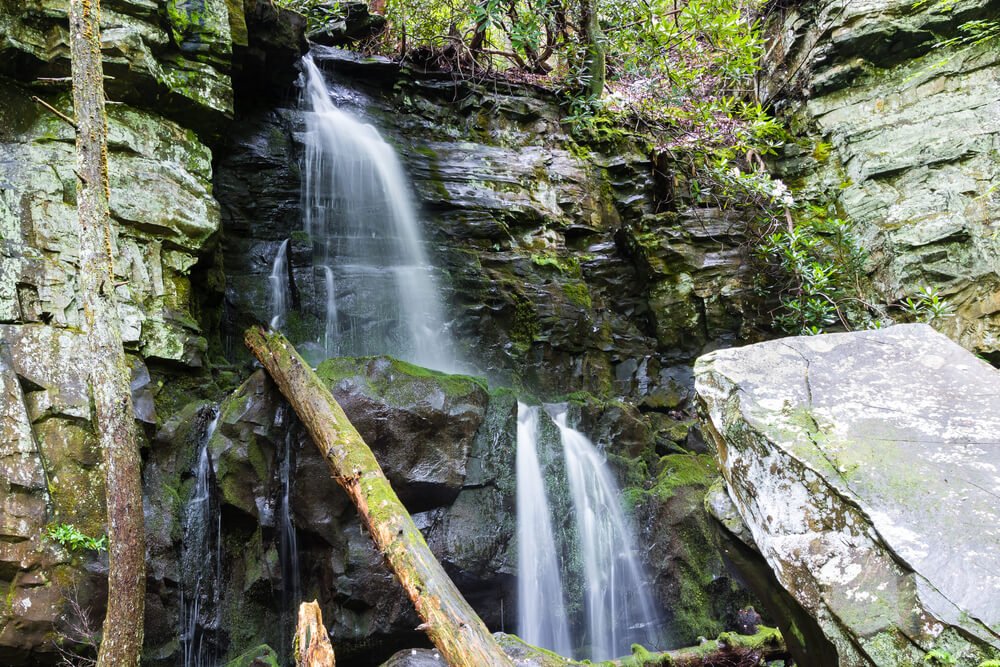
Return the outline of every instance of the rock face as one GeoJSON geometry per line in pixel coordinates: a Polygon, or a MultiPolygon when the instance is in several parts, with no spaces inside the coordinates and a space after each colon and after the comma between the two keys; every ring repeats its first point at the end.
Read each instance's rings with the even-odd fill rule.
{"type": "MultiPolygon", "coordinates": [[[[424,643],[414,610],[361,526],[355,509],[331,477],[326,463],[263,372],[256,373],[222,405],[218,429],[209,444],[222,506],[223,538],[231,571],[227,573],[222,615],[232,649],[264,640],[277,647],[283,646],[281,617],[282,571],[289,572],[279,556],[282,485],[280,463],[286,446],[292,449],[291,513],[298,537],[303,595],[320,600],[329,629],[337,639],[338,659],[351,660],[353,656],[424,643]]],[[[487,621],[497,624],[514,565],[509,543],[512,532],[504,500],[514,493],[508,461],[513,461],[513,443],[506,434],[513,431],[515,405],[512,397],[495,396],[492,401],[480,383],[460,376],[443,376],[387,358],[329,360],[318,371],[370,446],[435,553],[487,621]]]]}
{"type": "MultiPolygon", "coordinates": [[[[31,99],[36,96],[71,117],[67,2],[56,0],[0,3],[0,250],[0,386],[3,390],[0,426],[0,592],[0,664],[44,664],[59,660],[53,640],[67,599],[77,593],[85,606],[102,577],[100,560],[66,550],[44,537],[46,524],[67,523],[92,536],[104,534],[103,476],[92,425],[82,316],[76,291],[77,237],[74,128],[31,99]]],[[[201,310],[213,291],[193,286],[211,281],[214,245],[220,228],[219,206],[212,194],[212,143],[235,112],[232,74],[247,60],[271,57],[274,76],[294,76],[275,64],[299,47],[295,37],[279,45],[257,2],[110,0],[102,3],[102,35],[108,105],[110,208],[117,239],[116,272],[125,346],[132,365],[136,415],[151,434],[161,405],[170,406],[186,380],[208,387],[206,320],[201,310]]]]}
{"type": "MultiPolygon", "coordinates": [[[[677,408],[690,384],[690,363],[710,340],[736,340],[743,334],[746,291],[742,283],[739,220],[715,210],[686,207],[681,176],[676,190],[659,180],[645,148],[626,138],[611,143],[573,138],[560,121],[564,114],[552,94],[532,87],[456,80],[445,74],[424,72],[336,50],[313,48],[315,61],[327,72],[335,102],[373,124],[399,152],[419,205],[423,224],[446,294],[454,337],[464,345],[460,355],[493,380],[554,396],[584,389],[603,396],[625,395],[656,402],[658,407],[677,408]]],[[[300,112],[291,108],[255,113],[237,129],[216,171],[216,187],[227,229],[224,245],[231,336],[238,338],[246,321],[269,321],[268,275],[280,244],[290,238],[293,292],[302,321],[295,324],[298,344],[322,333],[325,288],[310,262],[311,243],[302,230],[298,181],[303,138],[300,112]]]]}
{"type": "Polygon", "coordinates": [[[1000,351],[1000,243],[997,239],[1000,199],[995,186],[1000,169],[997,147],[1000,136],[1000,99],[996,94],[1000,55],[996,39],[981,44],[934,48],[936,42],[961,34],[960,26],[971,20],[997,17],[1000,7],[998,0],[914,3],[909,0],[808,0],[782,4],[769,22],[770,52],[765,60],[767,97],[787,112],[799,139],[788,145],[775,170],[806,197],[833,203],[841,216],[850,221],[868,251],[878,300],[892,304],[926,285],[937,289],[954,307],[956,316],[940,322],[939,330],[968,348],[990,356],[1000,351]]]}
{"type": "Polygon", "coordinates": [[[1000,407],[990,390],[1000,379],[999,372],[925,325],[901,325],[884,330],[787,339],[707,354],[696,363],[696,387],[731,496],[755,543],[783,585],[818,622],[845,666],[922,664],[924,655],[933,649],[946,651],[966,666],[1000,655],[1000,514],[997,501],[1000,484],[1000,407]]]}

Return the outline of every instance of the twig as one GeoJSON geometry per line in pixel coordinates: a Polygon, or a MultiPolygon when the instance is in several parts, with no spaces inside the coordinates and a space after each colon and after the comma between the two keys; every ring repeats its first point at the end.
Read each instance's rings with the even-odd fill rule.
{"type": "Polygon", "coordinates": [[[64,114],[54,107],[37,96],[32,96],[31,99],[47,109],[55,115],[69,124],[76,130],[77,126],[74,120],[64,114]]]}

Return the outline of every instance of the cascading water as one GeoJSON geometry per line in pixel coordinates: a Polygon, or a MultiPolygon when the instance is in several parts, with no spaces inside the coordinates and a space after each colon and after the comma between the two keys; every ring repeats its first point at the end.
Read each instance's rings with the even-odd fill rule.
{"type": "Polygon", "coordinates": [[[276,415],[276,424],[284,428],[285,437],[279,452],[280,460],[278,471],[281,493],[277,515],[279,539],[279,560],[281,569],[282,589],[282,618],[284,627],[281,634],[281,643],[282,655],[287,655],[287,639],[293,635],[297,608],[302,598],[297,534],[292,515],[292,499],[295,462],[296,430],[288,406],[281,406],[276,415]]]}
{"type": "Polygon", "coordinates": [[[568,621],[566,612],[555,540],[537,447],[540,409],[518,402],[516,464],[517,486],[518,600],[518,635],[530,644],[552,650],[564,656],[572,655],[568,621]]]}
{"type": "Polygon", "coordinates": [[[657,613],[647,590],[642,568],[633,554],[634,532],[621,506],[621,494],[598,450],[584,434],[568,426],[566,405],[546,406],[560,432],[573,506],[579,535],[584,574],[584,597],[587,616],[585,643],[589,644],[591,660],[604,660],[628,654],[631,645],[636,642],[652,648],[656,645],[657,613]]]}
{"type": "Polygon", "coordinates": [[[272,264],[272,270],[269,276],[271,305],[271,316],[270,325],[271,329],[279,329],[284,323],[289,305],[288,264],[288,250],[289,240],[285,239],[280,245],[272,264]]]}
{"type": "Polygon", "coordinates": [[[326,291],[326,314],[324,332],[324,349],[327,355],[333,356],[338,354],[338,339],[339,323],[337,309],[335,279],[333,271],[329,266],[323,266],[324,279],[324,283],[326,291]]]}
{"type": "Polygon", "coordinates": [[[184,512],[181,563],[181,598],[180,637],[185,667],[214,667],[219,657],[214,647],[207,639],[208,632],[216,626],[218,619],[213,617],[221,594],[221,516],[213,495],[214,475],[208,446],[219,419],[219,408],[213,408],[214,414],[201,437],[194,489],[184,512]]]}
{"type": "Polygon", "coordinates": [[[442,370],[456,369],[432,266],[427,258],[415,209],[400,162],[393,150],[372,127],[333,105],[327,83],[309,54],[303,60],[305,86],[302,97],[306,129],[302,198],[304,228],[313,243],[313,265],[323,269],[327,291],[324,341],[325,353],[358,356],[388,353],[420,365],[442,370]]]}

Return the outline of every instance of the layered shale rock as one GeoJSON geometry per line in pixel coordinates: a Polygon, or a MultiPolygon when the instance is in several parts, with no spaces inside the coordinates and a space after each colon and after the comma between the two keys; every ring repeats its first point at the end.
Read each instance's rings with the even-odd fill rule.
{"type": "Polygon", "coordinates": [[[849,220],[868,253],[877,301],[892,304],[926,286],[938,290],[955,309],[955,317],[939,321],[938,329],[968,348],[990,356],[1000,351],[1000,222],[1000,195],[995,185],[1000,174],[1000,98],[997,94],[1000,60],[996,39],[937,48],[934,44],[962,34],[960,27],[968,21],[995,18],[1000,8],[996,0],[915,3],[908,0],[810,0],[779,5],[769,22],[770,51],[765,59],[765,96],[788,114],[796,139],[777,162],[775,171],[807,197],[834,204],[839,214],[849,220]]]}
{"type": "MultiPolygon", "coordinates": [[[[101,559],[72,553],[45,537],[46,525],[70,524],[93,537],[104,533],[103,480],[91,416],[82,315],[76,281],[78,254],[74,127],[32,98],[40,98],[67,117],[73,116],[69,82],[68,2],[59,0],[0,3],[0,268],[0,330],[4,420],[0,421],[0,488],[5,495],[0,532],[0,664],[44,664],[58,659],[54,642],[62,628],[67,601],[75,596],[84,605],[101,598],[101,559]]],[[[201,308],[212,291],[193,286],[196,281],[210,282],[213,246],[220,230],[219,207],[212,194],[212,154],[209,147],[234,114],[233,73],[272,54],[272,74],[291,79],[288,52],[297,54],[303,21],[290,21],[300,32],[280,45],[273,7],[268,14],[257,2],[113,0],[101,4],[103,49],[106,76],[111,214],[117,237],[116,275],[124,344],[130,360],[137,418],[152,428],[158,421],[157,407],[173,408],[174,381],[211,385],[205,370],[208,345],[201,308]]]]}

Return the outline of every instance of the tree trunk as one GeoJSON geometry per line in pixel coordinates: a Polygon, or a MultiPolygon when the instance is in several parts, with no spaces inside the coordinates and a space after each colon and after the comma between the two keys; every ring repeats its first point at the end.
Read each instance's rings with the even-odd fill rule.
{"type": "Polygon", "coordinates": [[[109,598],[97,664],[104,667],[124,667],[138,664],[142,646],[145,585],[145,548],[141,486],[141,460],[137,444],[129,374],[122,344],[114,281],[115,240],[108,209],[107,135],[99,27],[100,0],[70,0],[70,27],[74,110],[76,118],[77,204],[80,227],[79,290],[90,351],[90,383],[95,409],[96,430],[102,450],[106,485],[109,543],[109,598]]]}
{"type": "Polygon", "coordinates": [[[598,98],[602,97],[606,79],[606,50],[605,37],[600,27],[598,10],[595,0],[580,0],[581,20],[586,51],[586,60],[585,64],[588,77],[587,93],[592,97],[598,98]]]}
{"type": "Polygon", "coordinates": [[[335,667],[335,658],[334,651],[330,642],[328,632],[323,624],[321,610],[316,600],[312,602],[302,602],[299,607],[295,641],[295,661],[296,667],[335,667]]]}
{"type": "Polygon", "coordinates": [[[355,504],[371,537],[402,585],[424,622],[422,626],[450,667],[512,667],[513,663],[503,652],[482,621],[460,593],[436,559],[389,483],[375,457],[323,383],[281,334],[264,332],[259,326],[246,331],[245,344],[263,365],[297,413],[326,459],[335,479],[355,504]]]}

